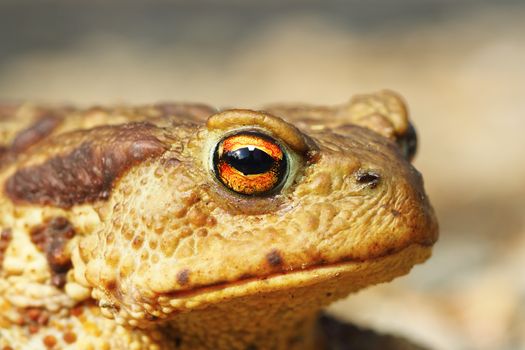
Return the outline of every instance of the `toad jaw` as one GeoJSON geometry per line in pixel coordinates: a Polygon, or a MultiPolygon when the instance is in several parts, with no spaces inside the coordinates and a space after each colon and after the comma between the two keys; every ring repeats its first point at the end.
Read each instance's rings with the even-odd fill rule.
{"type": "Polygon", "coordinates": [[[365,261],[347,261],[322,265],[310,266],[301,270],[292,270],[261,277],[246,277],[239,280],[195,287],[191,289],[169,293],[160,293],[160,300],[169,301],[165,307],[172,307],[174,312],[183,312],[204,307],[214,300],[222,301],[242,297],[280,292],[285,287],[287,293],[292,294],[302,288],[310,288],[322,283],[329,294],[339,293],[342,297],[366,286],[389,281],[410,271],[413,265],[423,263],[431,256],[431,246],[417,243],[408,246],[400,250],[387,255],[365,261]],[[329,287],[325,283],[332,280],[333,286],[329,287]]]}
{"type": "Polygon", "coordinates": [[[269,276],[264,278],[251,278],[235,282],[178,292],[158,298],[160,304],[166,303],[162,312],[170,312],[170,325],[174,334],[188,349],[197,348],[203,344],[210,348],[220,348],[220,342],[215,342],[215,337],[228,344],[228,348],[243,348],[248,344],[259,344],[260,348],[307,349],[315,342],[313,329],[319,310],[330,303],[366,286],[390,280],[398,276],[406,274],[414,264],[424,262],[430,255],[430,247],[418,244],[413,244],[400,251],[380,258],[359,262],[347,262],[269,276]]]}

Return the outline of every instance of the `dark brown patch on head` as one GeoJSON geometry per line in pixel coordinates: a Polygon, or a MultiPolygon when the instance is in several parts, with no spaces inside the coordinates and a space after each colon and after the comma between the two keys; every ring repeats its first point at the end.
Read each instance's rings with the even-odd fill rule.
{"type": "Polygon", "coordinates": [[[86,131],[77,132],[64,135],[53,146],[60,148],[71,148],[77,146],[70,153],[53,156],[44,163],[19,169],[16,173],[7,180],[5,188],[7,194],[13,201],[18,202],[54,206],[64,208],[69,208],[75,205],[107,199],[114,182],[127,170],[132,166],[151,157],[160,155],[167,149],[166,145],[153,135],[156,129],[153,125],[142,123],[134,123],[118,126],[105,126],[86,131]]]}
{"type": "MultiPolygon", "coordinates": [[[[43,141],[47,137],[52,134],[55,129],[59,126],[63,119],[65,114],[72,109],[67,108],[55,109],[38,108],[34,112],[35,116],[32,124],[28,127],[18,132],[15,136],[13,141],[9,144],[0,145],[0,168],[4,165],[9,163],[16,159],[18,155],[22,153],[31,147],[43,141]]],[[[0,121],[4,118],[16,118],[17,107],[13,109],[9,113],[2,115],[2,105],[0,105],[0,121]]]]}
{"type": "Polygon", "coordinates": [[[365,172],[360,172],[356,174],[356,179],[358,183],[367,185],[369,188],[373,189],[377,187],[381,178],[379,174],[375,172],[371,171],[363,171],[365,172]]]}
{"type": "Polygon", "coordinates": [[[283,260],[280,253],[277,249],[274,249],[266,255],[266,259],[270,266],[275,267],[281,266],[283,262],[283,260]]]}
{"type": "Polygon", "coordinates": [[[43,139],[47,136],[61,123],[62,119],[63,118],[58,115],[47,112],[41,117],[32,125],[25,129],[19,132],[16,136],[11,145],[10,150],[16,154],[22,152],[43,139]]]}
{"type": "Polygon", "coordinates": [[[5,251],[6,251],[12,238],[12,233],[10,229],[5,229],[1,231],[0,236],[0,267],[1,269],[4,258],[5,251]]]}
{"type": "Polygon", "coordinates": [[[177,282],[182,286],[184,286],[188,284],[189,282],[190,269],[184,269],[177,273],[177,282]]]}
{"type": "Polygon", "coordinates": [[[52,273],[51,283],[59,288],[63,287],[66,281],[66,275],[68,271],[72,266],[70,252],[65,249],[68,242],[75,234],[74,229],[69,221],[62,217],[55,217],[44,224],[33,228],[30,233],[32,242],[43,252],[46,253],[46,257],[52,273]]]}

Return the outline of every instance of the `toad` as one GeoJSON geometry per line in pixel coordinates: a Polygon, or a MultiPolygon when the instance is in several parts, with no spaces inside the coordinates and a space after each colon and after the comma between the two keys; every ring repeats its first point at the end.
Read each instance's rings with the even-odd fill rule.
{"type": "Polygon", "coordinates": [[[335,106],[314,106],[294,104],[269,105],[260,110],[236,109],[218,110],[203,104],[165,103],[153,105],[79,108],[24,104],[0,105],[0,349],[330,349],[330,342],[318,320],[322,307],[365,287],[392,280],[428,258],[438,235],[436,218],[425,194],[421,175],[410,163],[416,149],[416,136],[402,99],[391,91],[354,96],[349,102],[335,106]]]}

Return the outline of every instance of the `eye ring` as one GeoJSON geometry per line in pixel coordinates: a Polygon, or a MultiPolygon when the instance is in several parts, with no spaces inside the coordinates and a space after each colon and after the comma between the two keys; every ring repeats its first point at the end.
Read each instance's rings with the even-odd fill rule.
{"type": "Polygon", "coordinates": [[[283,147],[273,138],[259,131],[242,131],[226,136],[218,142],[213,151],[213,169],[217,180],[229,190],[238,194],[248,196],[268,196],[280,189],[289,172],[289,163],[287,150],[283,147]]]}

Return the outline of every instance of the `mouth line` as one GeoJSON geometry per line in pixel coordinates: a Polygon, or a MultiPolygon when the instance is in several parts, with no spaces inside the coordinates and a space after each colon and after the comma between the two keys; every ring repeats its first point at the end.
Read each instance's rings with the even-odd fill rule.
{"type": "Polygon", "coordinates": [[[317,263],[301,268],[295,268],[283,269],[280,271],[263,276],[249,275],[242,275],[239,279],[230,281],[219,281],[204,285],[197,285],[190,289],[165,293],[164,296],[174,299],[188,298],[208,293],[222,291],[233,287],[245,285],[254,282],[269,282],[278,278],[310,272],[317,270],[321,271],[325,270],[341,268],[355,264],[359,264],[383,260],[383,259],[397,255],[413,246],[424,248],[431,248],[433,244],[429,242],[421,242],[417,243],[413,243],[394,249],[387,250],[385,253],[374,256],[370,258],[357,258],[351,257],[343,258],[338,261],[325,263],[317,263]]]}

